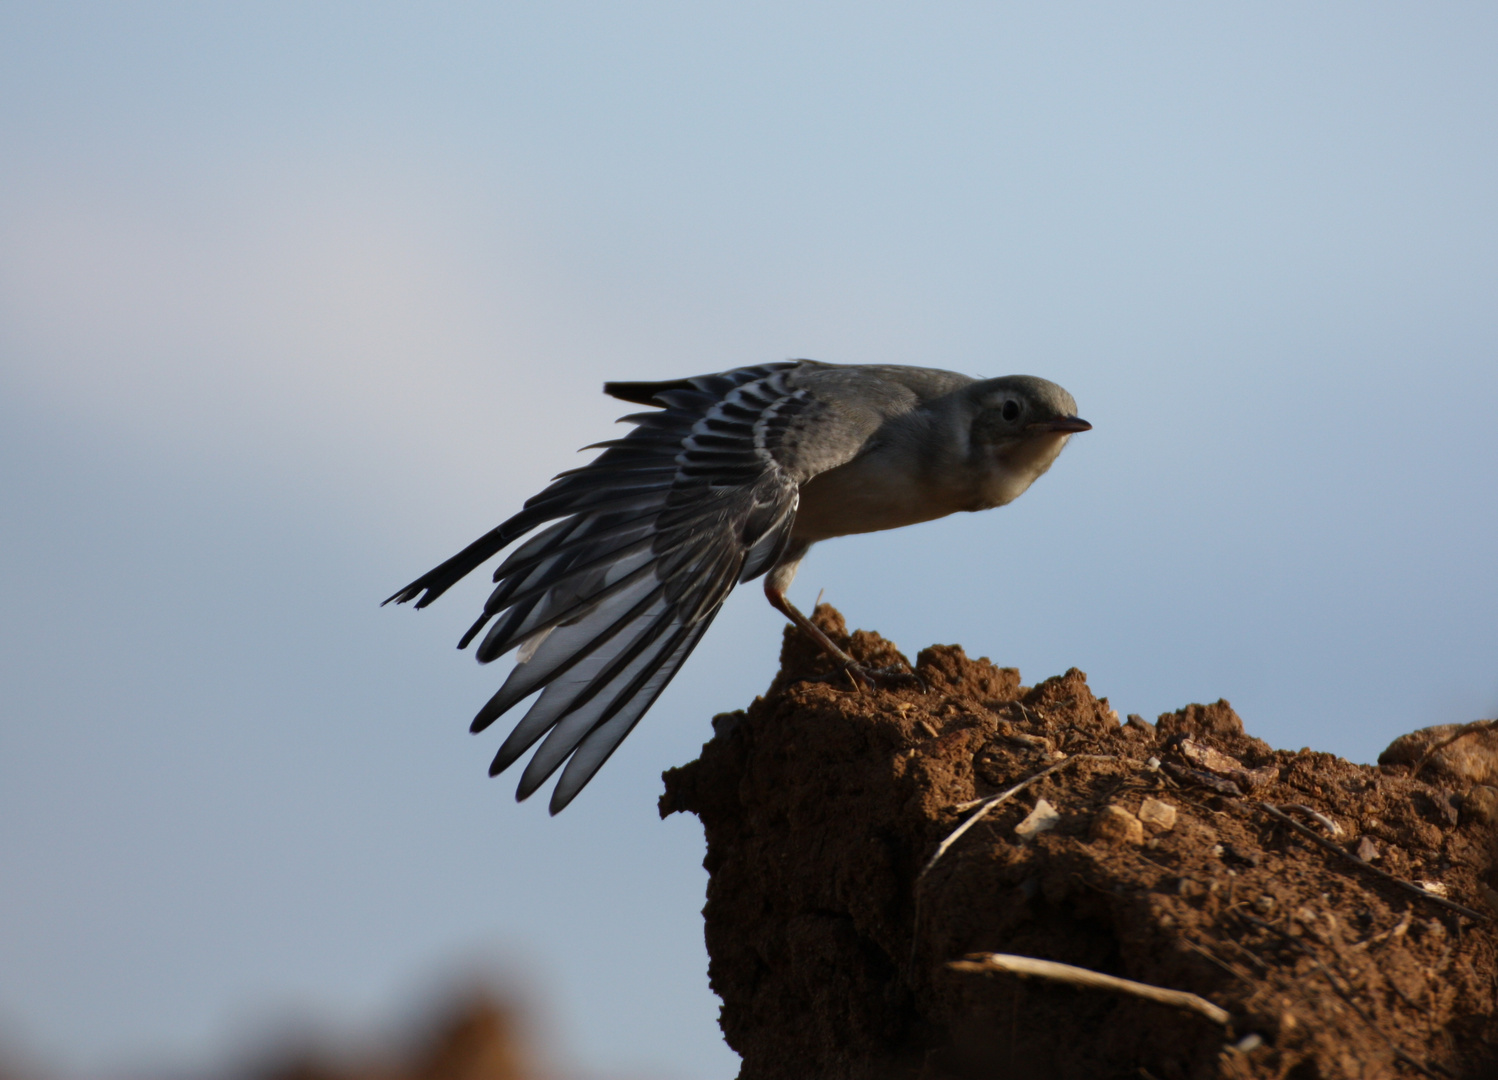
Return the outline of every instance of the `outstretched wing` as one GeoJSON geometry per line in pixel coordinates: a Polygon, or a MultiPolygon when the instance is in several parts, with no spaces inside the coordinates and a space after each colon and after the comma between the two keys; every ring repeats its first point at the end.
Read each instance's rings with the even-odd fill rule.
{"type": "Polygon", "coordinates": [[[623,418],[637,426],[623,439],[597,444],[604,451],[590,464],[559,476],[512,518],[389,599],[424,607],[471,570],[523,535],[546,525],[510,553],[494,574],[496,587],[459,648],[483,633],[476,657],[486,663],[518,647],[518,662],[504,684],[475,717],[471,730],[480,731],[538,689],[540,694],[505,741],[489,769],[496,776],[545,736],[523,772],[516,797],[524,800],[566,763],[549,803],[552,814],[562,810],[593,776],[663,690],[701,638],[734,585],[768,571],[787,543],[797,504],[797,480],[775,455],[789,426],[805,423],[820,404],[789,378],[796,362],[747,368],[666,383],[610,383],[604,390],[626,400],[657,405],[660,409],[623,418]]]}

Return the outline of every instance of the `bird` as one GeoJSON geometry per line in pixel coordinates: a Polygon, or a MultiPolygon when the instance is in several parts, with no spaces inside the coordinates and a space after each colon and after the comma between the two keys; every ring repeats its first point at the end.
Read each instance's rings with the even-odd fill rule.
{"type": "Polygon", "coordinates": [[[515,649],[515,667],[470,724],[476,734],[537,691],[541,692],[503,742],[488,770],[498,776],[540,741],[522,773],[515,798],[527,800],[561,768],[548,808],[556,815],[578,795],[658,697],[697,646],[734,586],[763,576],[767,600],[862,685],[878,681],[789,602],[786,592],[811,545],[834,537],[884,530],[1009,504],[1050,468],[1072,435],[1090,429],[1067,390],[1042,378],[1020,375],[981,379],[934,368],[787,360],[669,381],[606,382],[605,394],[647,408],[619,419],[634,426],[627,435],[582,448],[601,451],[589,464],[559,474],[509,519],[384,601],[426,607],[468,574],[523,537],[492,574],[495,588],[458,648],[480,637],[475,658],[486,664],[515,649]]]}

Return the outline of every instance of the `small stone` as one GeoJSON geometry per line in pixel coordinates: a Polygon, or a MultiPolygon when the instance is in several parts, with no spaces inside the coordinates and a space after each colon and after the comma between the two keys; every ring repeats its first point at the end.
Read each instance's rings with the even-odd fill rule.
{"type": "Polygon", "coordinates": [[[1381,856],[1378,846],[1371,837],[1364,835],[1359,841],[1356,851],[1357,857],[1365,863],[1373,862],[1381,856]]]}
{"type": "Polygon", "coordinates": [[[1252,904],[1253,908],[1261,914],[1266,915],[1271,913],[1275,907],[1275,902],[1273,898],[1267,894],[1262,894],[1255,898],[1252,904]]]}
{"type": "Polygon", "coordinates": [[[1053,748],[1050,740],[1044,737],[1021,732],[1014,732],[1006,736],[1009,741],[1015,744],[1048,752],[1053,748]]]}
{"type": "Polygon", "coordinates": [[[1191,878],[1183,876],[1177,880],[1177,892],[1180,896],[1190,899],[1205,895],[1207,890],[1202,884],[1191,878]]]}
{"type": "Polygon", "coordinates": [[[1253,769],[1245,768],[1240,761],[1209,746],[1188,738],[1182,738],[1176,745],[1177,751],[1188,761],[1212,774],[1231,780],[1243,790],[1248,791],[1269,785],[1279,778],[1279,770],[1273,766],[1265,766],[1253,769]]]}
{"type": "Polygon", "coordinates": [[[1447,887],[1444,883],[1433,880],[1418,880],[1414,883],[1427,893],[1438,897],[1445,898],[1449,897],[1449,891],[1447,887]]]}
{"type": "Polygon", "coordinates": [[[1100,839],[1115,844],[1126,844],[1141,845],[1144,840],[1144,830],[1140,819],[1122,807],[1115,804],[1108,804],[1093,819],[1090,832],[1093,839],[1100,839]]]}
{"type": "Polygon", "coordinates": [[[1025,842],[1032,841],[1037,835],[1052,830],[1061,821],[1060,816],[1052,804],[1043,798],[1037,800],[1036,805],[1029,815],[1014,828],[1014,832],[1025,842]]]}
{"type": "Polygon", "coordinates": [[[1142,823],[1160,831],[1168,831],[1172,829],[1176,821],[1177,811],[1173,805],[1148,796],[1143,801],[1137,816],[1142,823]]]}
{"type": "Polygon", "coordinates": [[[1461,816],[1464,821],[1488,825],[1498,824],[1498,788],[1484,784],[1475,784],[1463,797],[1461,807],[1461,816]]]}
{"type": "Polygon", "coordinates": [[[1496,891],[1485,883],[1479,881],[1478,885],[1479,891],[1485,902],[1493,911],[1498,912],[1498,891],[1496,891]]]}
{"type": "Polygon", "coordinates": [[[1460,819],[1460,811],[1457,801],[1451,792],[1442,790],[1430,793],[1429,798],[1438,816],[1449,826],[1453,827],[1457,825],[1460,819]]]}
{"type": "Polygon", "coordinates": [[[1218,845],[1221,849],[1219,857],[1224,861],[1250,867],[1257,867],[1260,862],[1259,856],[1251,850],[1241,850],[1230,843],[1218,845]]]}
{"type": "Polygon", "coordinates": [[[1287,928],[1293,936],[1299,931],[1307,934],[1323,944],[1331,944],[1337,926],[1335,918],[1330,912],[1320,913],[1308,907],[1303,906],[1294,912],[1293,919],[1287,928]]]}

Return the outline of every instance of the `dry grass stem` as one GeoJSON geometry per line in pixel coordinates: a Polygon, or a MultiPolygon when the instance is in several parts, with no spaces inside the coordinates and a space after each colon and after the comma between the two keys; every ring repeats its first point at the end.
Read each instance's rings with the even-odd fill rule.
{"type": "Polygon", "coordinates": [[[1326,815],[1304,804],[1293,803],[1289,804],[1281,804],[1280,809],[1284,811],[1296,811],[1314,819],[1325,828],[1330,835],[1334,837],[1342,836],[1344,832],[1340,825],[1326,815]]]}
{"type": "Polygon", "coordinates": [[[1490,922],[1491,917],[1459,903],[1443,898],[1411,882],[1388,873],[1366,862],[1286,815],[1281,810],[1266,802],[1259,802],[1254,805],[1315,843],[1340,856],[1366,872],[1417,896],[1428,902],[1480,922],[1490,922]]]}
{"type": "Polygon", "coordinates": [[[949,962],[947,966],[954,970],[974,972],[1004,972],[1023,977],[1034,977],[1079,987],[1106,990],[1126,994],[1194,1012],[1220,1025],[1228,1025],[1231,1016],[1227,1011],[1196,994],[1154,986],[1105,974],[1068,964],[1008,954],[988,953],[973,953],[963,960],[949,962]]]}
{"type": "Polygon", "coordinates": [[[1349,950],[1361,950],[1390,939],[1396,940],[1404,936],[1412,923],[1413,908],[1408,908],[1404,913],[1400,922],[1391,928],[1362,941],[1349,946],[1349,950]]]}
{"type": "Polygon", "coordinates": [[[955,808],[959,811],[976,806],[976,811],[944,839],[917,877],[918,882],[925,877],[938,861],[962,835],[992,810],[1038,781],[1077,761],[1084,760],[1118,760],[1112,755],[1074,755],[1054,764],[1022,781],[1001,793],[984,799],[959,805],[955,808]]]}

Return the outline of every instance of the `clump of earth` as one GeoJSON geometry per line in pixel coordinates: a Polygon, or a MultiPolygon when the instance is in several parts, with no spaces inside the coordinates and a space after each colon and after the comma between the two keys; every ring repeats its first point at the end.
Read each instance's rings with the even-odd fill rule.
{"type": "Polygon", "coordinates": [[[1017,672],[944,645],[922,650],[913,666],[876,633],[848,633],[840,615],[823,605],[814,618],[838,643],[870,666],[911,666],[924,684],[860,691],[799,634],[788,631],[775,683],[745,711],[719,716],[698,760],[667,772],[661,811],[696,813],[707,836],[706,940],[727,1043],[743,1057],[741,1080],[1022,1077],[1026,1080],[1237,1078],[1312,1080],[1498,1075],[1493,855],[1498,795],[1479,766],[1454,766],[1455,749],[1427,756],[1418,739],[1376,766],[1353,764],[1327,753],[1277,750],[1248,735],[1229,704],[1191,705],[1155,720],[1121,719],[1076,670],[1024,687],[1017,672]],[[1204,1007],[996,969],[992,955],[1035,958],[1189,996],[1204,1007]]]}

